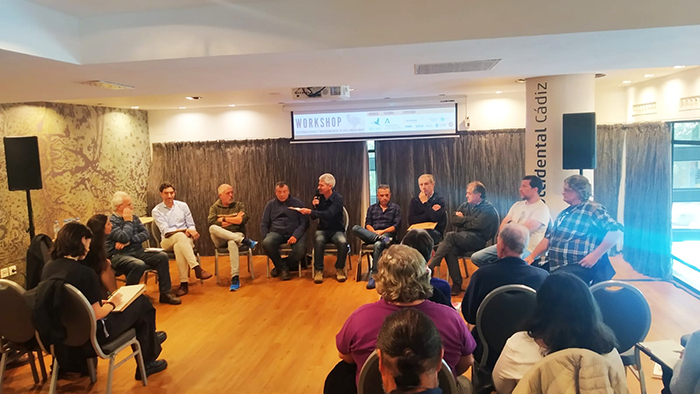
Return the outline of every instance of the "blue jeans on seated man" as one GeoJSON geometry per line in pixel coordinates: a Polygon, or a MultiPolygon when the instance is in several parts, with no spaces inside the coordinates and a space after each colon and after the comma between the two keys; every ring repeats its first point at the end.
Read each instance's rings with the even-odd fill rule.
{"type": "Polygon", "coordinates": [[[333,243],[336,247],[338,251],[335,266],[338,269],[344,269],[348,252],[348,244],[345,233],[341,231],[331,231],[317,230],[315,234],[314,245],[314,250],[315,258],[313,263],[315,271],[324,271],[324,252],[326,243],[333,243]]]}
{"type": "Polygon", "coordinates": [[[171,293],[171,281],[169,267],[169,260],[166,252],[147,252],[142,249],[139,251],[133,251],[128,254],[117,253],[111,257],[111,263],[116,275],[126,275],[126,285],[138,284],[146,269],[154,269],[157,271],[159,288],[161,294],[171,293]]]}
{"type": "Polygon", "coordinates": [[[261,243],[265,252],[270,258],[278,271],[286,269],[287,270],[291,267],[295,266],[304,256],[306,252],[306,239],[304,235],[295,243],[291,245],[292,251],[290,255],[285,259],[282,258],[279,249],[281,245],[286,244],[290,237],[288,237],[276,232],[269,232],[261,243]]]}
{"type": "MultiPolygon", "coordinates": [[[[473,253],[470,258],[473,264],[477,266],[477,267],[481,267],[485,265],[490,264],[498,260],[497,249],[497,245],[492,245],[473,253]]],[[[524,260],[531,252],[526,249],[521,257],[524,260]]]]}
{"type": "Polygon", "coordinates": [[[352,229],[353,233],[364,242],[368,244],[372,244],[374,248],[372,256],[372,262],[370,268],[371,274],[376,274],[378,271],[378,265],[377,263],[382,253],[389,244],[382,242],[382,237],[388,237],[391,241],[395,237],[395,233],[386,233],[383,235],[379,235],[356,224],[352,229]]]}

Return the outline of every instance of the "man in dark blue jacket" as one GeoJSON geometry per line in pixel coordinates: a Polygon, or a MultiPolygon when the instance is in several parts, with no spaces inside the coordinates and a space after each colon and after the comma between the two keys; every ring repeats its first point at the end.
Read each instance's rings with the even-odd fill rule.
{"type": "Polygon", "coordinates": [[[290,268],[298,264],[305,254],[305,234],[308,228],[309,222],[308,218],[299,212],[289,208],[301,208],[305,204],[297,198],[290,196],[288,185],[283,181],[277,183],[275,189],[276,198],[269,201],[265,207],[261,223],[262,246],[272,261],[275,267],[271,273],[273,277],[279,276],[282,281],[291,280],[290,268]],[[286,258],[282,258],[279,249],[284,242],[292,247],[292,253],[286,258]]]}

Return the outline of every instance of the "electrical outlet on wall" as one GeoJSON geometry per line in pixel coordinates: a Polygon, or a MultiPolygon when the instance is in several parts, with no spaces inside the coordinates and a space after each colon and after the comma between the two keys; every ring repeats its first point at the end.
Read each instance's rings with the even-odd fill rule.
{"type": "Polygon", "coordinates": [[[17,273],[17,266],[15,265],[13,265],[8,267],[10,277],[12,275],[18,274],[17,273]]]}
{"type": "Polygon", "coordinates": [[[9,276],[9,269],[7,268],[4,268],[0,269],[0,278],[7,278],[5,277],[9,276]]]}

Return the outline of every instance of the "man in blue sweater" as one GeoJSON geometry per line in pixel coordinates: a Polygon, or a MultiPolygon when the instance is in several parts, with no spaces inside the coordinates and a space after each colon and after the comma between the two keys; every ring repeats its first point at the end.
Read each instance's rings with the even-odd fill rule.
{"type": "Polygon", "coordinates": [[[276,198],[269,201],[265,207],[261,223],[262,247],[273,262],[275,267],[271,273],[273,277],[279,276],[282,281],[291,280],[290,268],[296,265],[304,256],[306,251],[305,247],[306,241],[305,234],[309,225],[308,217],[291,208],[300,208],[304,206],[302,201],[290,195],[289,188],[285,182],[281,181],[276,184],[275,189],[276,198]],[[291,247],[293,252],[286,258],[282,258],[279,249],[280,245],[285,243],[291,247]]]}

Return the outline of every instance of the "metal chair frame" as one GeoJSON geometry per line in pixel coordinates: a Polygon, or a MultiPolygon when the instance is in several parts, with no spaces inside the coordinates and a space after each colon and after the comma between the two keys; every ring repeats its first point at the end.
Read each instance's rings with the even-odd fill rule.
{"type": "MultiPolygon", "coordinates": [[[[384,393],[381,384],[369,390],[365,389],[366,382],[370,373],[375,374],[373,373],[379,374],[378,370],[379,366],[379,358],[376,348],[368,358],[361,369],[358,384],[358,394],[367,394],[384,393]]],[[[457,382],[448,364],[442,359],[442,368],[438,372],[439,386],[442,390],[443,394],[448,394],[457,393],[457,382]]]]}

